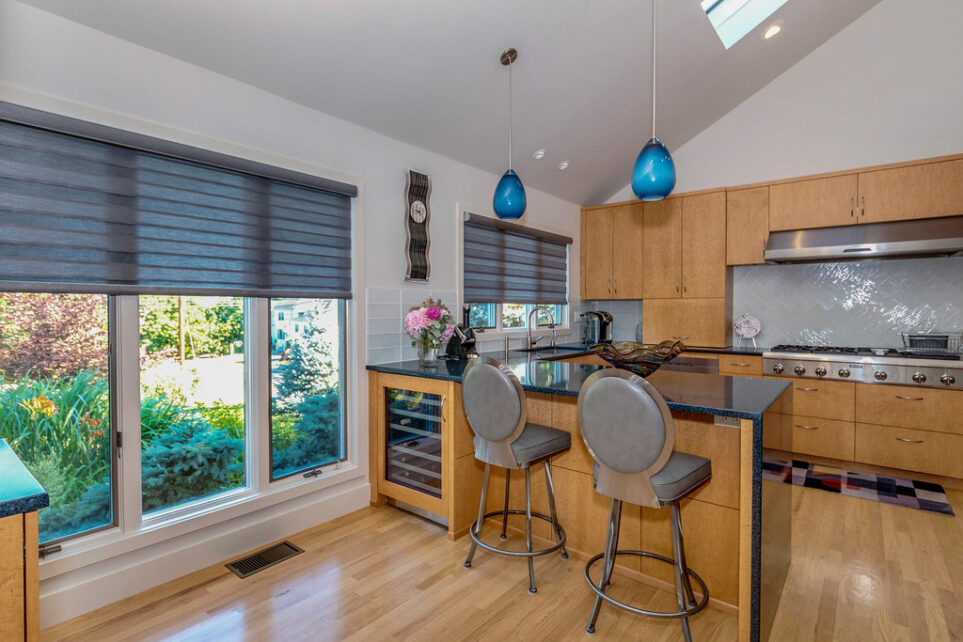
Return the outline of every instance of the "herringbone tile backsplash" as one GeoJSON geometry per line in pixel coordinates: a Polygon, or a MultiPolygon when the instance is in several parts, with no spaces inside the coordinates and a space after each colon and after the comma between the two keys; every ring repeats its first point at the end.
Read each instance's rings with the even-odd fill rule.
{"type": "MultiPolygon", "coordinates": [[[[743,266],[734,268],[733,318],[747,312],[760,319],[763,327],[756,344],[766,347],[781,343],[849,346],[895,347],[901,345],[900,331],[963,330],[963,257],[950,257],[808,264],[743,266]]],[[[733,345],[739,344],[738,336],[733,335],[733,345]]]]}

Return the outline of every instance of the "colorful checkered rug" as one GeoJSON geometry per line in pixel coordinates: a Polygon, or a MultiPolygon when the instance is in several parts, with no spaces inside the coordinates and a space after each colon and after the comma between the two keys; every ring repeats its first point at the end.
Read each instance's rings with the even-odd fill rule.
{"type": "Polygon", "coordinates": [[[795,459],[791,461],[763,456],[763,479],[824,490],[845,495],[950,515],[955,515],[941,485],[922,481],[851,471],[795,459]]]}

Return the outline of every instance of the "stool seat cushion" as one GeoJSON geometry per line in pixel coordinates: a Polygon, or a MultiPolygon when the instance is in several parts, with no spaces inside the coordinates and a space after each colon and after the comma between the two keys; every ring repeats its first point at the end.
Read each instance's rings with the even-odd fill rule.
{"type": "Polygon", "coordinates": [[[651,482],[658,499],[663,502],[675,501],[683,497],[711,478],[711,460],[702,457],[677,451],[673,451],[665,466],[657,473],[651,477],[651,482]]]}
{"type": "Polygon", "coordinates": [[[521,466],[526,466],[532,463],[570,449],[571,439],[570,433],[554,428],[537,424],[528,423],[518,439],[511,443],[511,448],[517,463],[521,466]]]}

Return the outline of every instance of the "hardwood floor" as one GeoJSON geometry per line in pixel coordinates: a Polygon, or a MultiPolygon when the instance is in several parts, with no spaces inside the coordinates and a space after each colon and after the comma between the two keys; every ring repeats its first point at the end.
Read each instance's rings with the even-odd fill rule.
{"type": "MultiPolygon", "coordinates": [[[[305,549],[305,553],[243,581],[218,564],[41,632],[43,640],[332,640],[681,640],[678,621],[662,622],[603,607],[595,635],[591,639],[583,630],[593,602],[582,576],[583,561],[549,556],[536,559],[537,595],[528,595],[526,563],[480,550],[470,571],[462,567],[469,539],[448,540],[442,528],[392,507],[368,508],[287,538],[305,549]]],[[[773,630],[772,640],[963,640],[963,519],[802,488],[794,488],[793,564],[773,630]]],[[[708,609],[691,620],[694,640],[733,640],[736,636],[736,617],[708,609]]],[[[617,576],[613,589],[620,598],[659,608],[672,608],[675,596],[617,576]]],[[[963,510],[963,490],[946,490],[957,513],[963,510]]]]}

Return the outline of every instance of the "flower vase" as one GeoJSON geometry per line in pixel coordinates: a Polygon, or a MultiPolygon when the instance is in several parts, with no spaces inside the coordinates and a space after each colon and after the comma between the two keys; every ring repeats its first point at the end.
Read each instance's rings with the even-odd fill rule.
{"type": "Polygon", "coordinates": [[[423,343],[418,343],[418,358],[420,365],[424,367],[433,368],[437,366],[437,360],[439,349],[437,346],[428,346],[423,343]]]}

